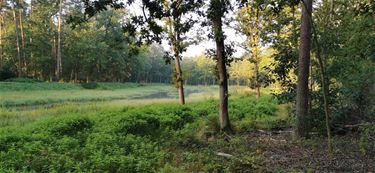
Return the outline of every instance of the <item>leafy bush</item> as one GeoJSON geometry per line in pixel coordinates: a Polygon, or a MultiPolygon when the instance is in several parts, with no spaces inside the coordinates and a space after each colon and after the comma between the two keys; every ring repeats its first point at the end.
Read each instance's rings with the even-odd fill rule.
{"type": "Polygon", "coordinates": [[[0,67],[0,81],[2,81],[10,79],[16,77],[16,75],[9,66],[4,66],[0,67]]]}
{"type": "Polygon", "coordinates": [[[134,115],[127,116],[119,120],[117,126],[117,131],[120,133],[138,135],[142,136],[147,135],[156,135],[154,134],[158,132],[160,126],[160,122],[157,117],[150,115],[136,114],[132,114],[134,115]]]}
{"type": "Polygon", "coordinates": [[[54,123],[51,124],[52,129],[51,127],[50,131],[53,135],[60,136],[66,135],[71,136],[89,129],[93,126],[93,122],[89,119],[84,117],[78,117],[76,118],[59,120],[54,123]]]}
{"type": "Polygon", "coordinates": [[[82,83],[81,86],[86,89],[95,89],[99,87],[99,84],[94,82],[89,82],[91,83],[82,83]]]}

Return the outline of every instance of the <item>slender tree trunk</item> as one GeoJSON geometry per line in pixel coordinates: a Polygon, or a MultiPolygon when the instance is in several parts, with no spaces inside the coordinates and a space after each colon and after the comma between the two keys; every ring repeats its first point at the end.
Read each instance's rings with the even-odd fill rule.
{"type": "Polygon", "coordinates": [[[26,74],[27,72],[27,63],[25,49],[25,34],[23,24],[23,0],[19,0],[19,6],[20,4],[18,11],[19,11],[18,15],[19,19],[19,25],[20,29],[21,43],[22,48],[21,51],[22,60],[23,70],[26,74]]]}
{"type": "MultiPolygon", "coordinates": [[[[52,62],[57,62],[57,57],[56,52],[57,54],[56,41],[56,36],[54,32],[53,37],[53,41],[52,39],[53,43],[52,51],[52,55],[51,59],[52,57],[52,62]]],[[[54,75],[54,74],[56,71],[56,67],[52,66],[51,73],[51,74],[50,78],[52,79],[54,75]]]]}
{"type": "Polygon", "coordinates": [[[299,52],[298,73],[297,93],[296,102],[296,113],[297,115],[296,134],[299,137],[308,137],[308,132],[309,128],[308,123],[308,103],[309,91],[308,87],[309,67],[310,60],[311,40],[311,30],[312,24],[310,18],[312,15],[312,0],[304,0],[304,4],[302,4],[301,30],[300,37],[300,48],[299,52]]]}
{"type": "Polygon", "coordinates": [[[254,65],[255,63],[255,72],[256,78],[255,82],[256,88],[256,99],[258,100],[260,97],[260,90],[259,75],[259,67],[257,57],[257,52],[255,55],[255,60],[256,58],[254,65]]]}
{"type": "Polygon", "coordinates": [[[226,64],[225,50],[224,41],[224,37],[222,27],[222,19],[221,19],[224,13],[224,12],[221,11],[224,4],[225,3],[220,0],[211,0],[211,3],[217,6],[218,7],[216,7],[219,12],[217,12],[218,15],[212,16],[211,20],[212,20],[214,35],[215,35],[216,51],[216,55],[217,65],[219,76],[219,88],[220,108],[220,126],[221,130],[227,131],[231,130],[228,111],[228,84],[226,64]]]}
{"type": "MultiPolygon", "coordinates": [[[[3,25],[4,20],[3,18],[3,14],[0,10],[0,69],[2,67],[3,63],[3,46],[2,41],[3,25]]],[[[1,11],[3,7],[3,0],[0,0],[0,9],[1,11]]]]}
{"type": "Polygon", "coordinates": [[[179,95],[179,100],[180,104],[184,105],[185,103],[185,98],[183,84],[182,72],[181,68],[180,59],[180,50],[179,48],[181,43],[179,30],[175,27],[177,27],[175,23],[180,23],[179,18],[173,18],[173,20],[170,16],[167,20],[168,24],[169,35],[170,43],[171,43],[174,55],[175,62],[176,82],[179,95]]]}
{"type": "Polygon", "coordinates": [[[178,86],[179,100],[180,104],[184,105],[185,104],[185,100],[183,84],[182,73],[180,63],[180,59],[179,54],[175,52],[175,60],[176,76],[176,81],[178,86]]]}
{"type": "MultiPolygon", "coordinates": [[[[3,45],[2,41],[3,39],[2,35],[3,31],[3,24],[4,18],[3,20],[3,15],[0,11],[0,67],[2,67],[3,63],[3,45]]],[[[2,1],[0,1],[0,10],[2,7],[2,1]]]]}
{"type": "MultiPolygon", "coordinates": [[[[314,42],[317,48],[316,59],[317,57],[319,68],[321,81],[323,98],[324,110],[325,114],[327,138],[328,150],[328,155],[330,159],[332,159],[333,151],[332,136],[330,126],[330,116],[328,100],[329,98],[329,79],[326,72],[326,62],[322,55],[324,55],[324,48],[321,48],[318,40],[317,33],[315,27],[311,27],[313,28],[314,37],[314,42]]],[[[334,5],[334,1],[330,0],[330,2],[329,6],[330,6],[328,19],[327,19],[325,28],[328,28],[330,23],[332,19],[334,5]]],[[[310,17],[311,22],[313,22],[312,17],[310,17]]],[[[328,7],[328,3],[326,1],[327,5],[328,7]]]]}
{"type": "MultiPolygon", "coordinates": [[[[30,61],[29,63],[33,64],[32,60],[34,56],[33,52],[33,48],[32,47],[33,43],[32,32],[30,32],[29,35],[29,47],[30,47],[29,51],[30,55],[29,57],[30,61]]],[[[29,18],[29,21],[32,21],[33,11],[33,0],[30,0],[29,18]]],[[[29,28],[32,28],[32,24],[31,23],[33,22],[29,22],[28,25],[29,28]]]]}
{"type": "Polygon", "coordinates": [[[56,70],[55,74],[56,76],[56,80],[59,81],[62,73],[62,67],[61,50],[61,33],[62,17],[62,6],[63,0],[60,0],[59,3],[59,9],[58,26],[58,36],[57,59],[56,70]]]}
{"type": "Polygon", "coordinates": [[[21,77],[22,75],[22,67],[21,54],[20,49],[19,36],[18,29],[19,27],[16,15],[15,4],[15,2],[12,2],[11,5],[13,17],[14,22],[15,26],[16,42],[17,55],[18,65],[18,77],[21,77]]]}

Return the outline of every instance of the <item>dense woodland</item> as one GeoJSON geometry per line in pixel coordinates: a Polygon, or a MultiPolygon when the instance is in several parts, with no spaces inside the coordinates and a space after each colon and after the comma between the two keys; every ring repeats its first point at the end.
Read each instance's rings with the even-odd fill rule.
{"type": "MultiPolygon", "coordinates": [[[[333,138],[337,135],[341,135],[361,129],[371,136],[375,118],[375,1],[371,0],[209,0],[144,0],[126,1],[108,0],[104,1],[78,0],[0,0],[0,81],[11,81],[15,78],[32,78],[41,81],[72,83],[124,82],[173,84],[178,91],[180,104],[185,104],[186,86],[195,85],[218,85],[219,100],[217,104],[207,103],[208,107],[218,107],[218,112],[216,128],[225,134],[235,133],[237,125],[246,121],[230,106],[228,86],[243,86],[253,89],[257,101],[274,103],[273,100],[264,100],[263,90],[271,91],[272,97],[277,100],[277,104],[291,105],[289,124],[294,129],[296,136],[302,139],[317,135],[325,138],[330,158],[334,151],[333,138]],[[190,45],[198,44],[204,40],[215,46],[195,58],[183,56],[190,45]],[[236,31],[237,43],[227,37],[235,37],[228,30],[236,31]],[[235,58],[234,53],[241,50],[245,53],[235,58]],[[168,43],[168,48],[164,47],[162,43],[168,43]]],[[[372,137],[362,139],[368,143],[372,137]]],[[[159,121],[164,123],[163,117],[159,121]]]]}

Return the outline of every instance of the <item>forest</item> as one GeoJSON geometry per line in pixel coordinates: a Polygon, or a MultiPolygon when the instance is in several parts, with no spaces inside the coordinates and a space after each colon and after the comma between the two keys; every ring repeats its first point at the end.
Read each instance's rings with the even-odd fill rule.
{"type": "Polygon", "coordinates": [[[217,173],[258,172],[375,172],[375,1],[371,0],[0,0],[0,172],[157,172],[164,173],[207,172],[217,173]]]}

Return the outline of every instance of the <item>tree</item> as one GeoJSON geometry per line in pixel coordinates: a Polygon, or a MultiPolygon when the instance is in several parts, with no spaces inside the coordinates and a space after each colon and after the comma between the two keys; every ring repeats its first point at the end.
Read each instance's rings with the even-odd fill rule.
{"type": "Polygon", "coordinates": [[[297,136],[302,137],[308,137],[308,122],[307,118],[309,113],[308,108],[309,88],[308,84],[309,72],[310,61],[311,39],[311,32],[312,22],[311,18],[312,14],[312,0],[304,0],[301,6],[302,10],[301,24],[300,43],[298,70],[297,94],[296,99],[296,113],[297,117],[296,132],[297,136]]]}
{"type": "Polygon", "coordinates": [[[169,44],[171,47],[173,53],[173,57],[175,61],[175,73],[174,77],[175,77],[176,86],[178,89],[180,104],[185,104],[185,100],[183,84],[183,77],[182,73],[180,59],[181,61],[181,53],[185,51],[187,46],[191,43],[187,43],[186,33],[190,31],[196,21],[191,17],[187,15],[191,12],[194,12],[202,4],[202,0],[185,1],[187,0],[168,1],[168,0],[164,2],[165,13],[169,16],[165,19],[167,27],[166,28],[169,44]]]}
{"type": "Polygon", "coordinates": [[[62,73],[62,58],[61,51],[62,47],[61,40],[61,34],[62,16],[63,0],[59,0],[59,5],[58,22],[58,27],[57,50],[56,68],[56,73],[55,71],[56,76],[56,80],[59,81],[62,73]]]}
{"type": "Polygon", "coordinates": [[[228,107],[228,99],[229,95],[228,90],[228,77],[226,65],[227,65],[227,59],[225,51],[225,46],[224,42],[225,38],[222,27],[223,24],[222,19],[227,10],[228,1],[224,0],[210,0],[209,8],[207,13],[208,17],[212,24],[212,31],[216,46],[216,50],[215,52],[216,56],[215,60],[216,60],[219,79],[218,78],[219,88],[219,96],[220,102],[219,109],[220,129],[224,131],[230,131],[231,129],[229,118],[228,107]]]}
{"type": "Polygon", "coordinates": [[[256,98],[258,99],[260,96],[260,89],[261,85],[260,78],[260,69],[259,65],[260,61],[260,40],[261,22],[261,17],[262,19],[261,12],[261,8],[262,2],[254,1],[248,1],[245,6],[241,8],[239,12],[238,17],[241,23],[240,32],[244,34],[247,38],[246,37],[245,47],[247,51],[251,53],[248,60],[254,64],[254,86],[256,89],[256,98]]]}
{"type": "Polygon", "coordinates": [[[15,8],[16,4],[13,0],[11,3],[11,5],[12,11],[14,24],[15,26],[16,43],[17,54],[18,66],[17,65],[18,72],[18,76],[21,77],[22,75],[22,67],[21,54],[21,50],[19,40],[19,29],[18,31],[19,26],[19,22],[18,22],[15,8]]]}

